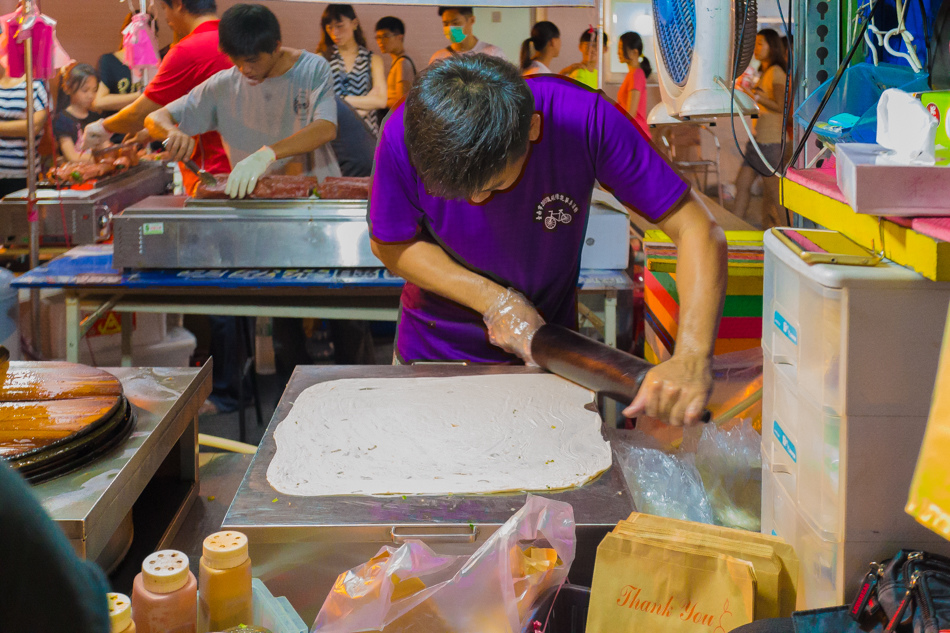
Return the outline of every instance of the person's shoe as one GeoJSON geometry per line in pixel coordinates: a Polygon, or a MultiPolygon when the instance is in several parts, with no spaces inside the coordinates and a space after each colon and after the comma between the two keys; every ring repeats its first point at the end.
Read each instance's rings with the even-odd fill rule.
{"type": "Polygon", "coordinates": [[[198,416],[205,416],[216,415],[220,412],[216,404],[210,399],[206,399],[203,404],[199,407],[198,416]]]}

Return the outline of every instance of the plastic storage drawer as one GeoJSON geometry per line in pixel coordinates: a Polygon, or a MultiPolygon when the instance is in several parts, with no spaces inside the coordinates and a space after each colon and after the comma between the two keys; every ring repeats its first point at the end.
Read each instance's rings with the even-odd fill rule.
{"type": "Polygon", "coordinates": [[[788,487],[797,493],[795,497],[796,504],[826,538],[838,538],[842,536],[840,517],[840,458],[841,418],[832,414],[827,409],[823,411],[796,390],[787,372],[787,366],[776,366],[766,361],[764,366],[763,427],[763,451],[774,473],[786,474],[793,483],[788,487]]]}
{"type": "Polygon", "coordinates": [[[764,239],[765,254],[763,292],[764,321],[763,343],[766,359],[790,367],[793,380],[810,400],[840,416],[927,416],[950,295],[950,283],[931,282],[913,271],[889,262],[872,267],[805,263],[768,231],[764,239]]]}

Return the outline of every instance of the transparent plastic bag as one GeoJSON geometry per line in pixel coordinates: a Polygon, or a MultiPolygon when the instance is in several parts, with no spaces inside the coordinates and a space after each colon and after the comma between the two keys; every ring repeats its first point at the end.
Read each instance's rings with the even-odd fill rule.
{"type": "Polygon", "coordinates": [[[312,627],[314,633],[349,633],[355,631],[381,631],[387,633],[408,633],[412,631],[438,631],[442,633],[519,633],[539,595],[565,580],[575,554],[575,527],[572,507],[565,503],[529,495],[525,505],[500,528],[471,556],[439,556],[420,541],[408,541],[399,548],[385,547],[370,561],[339,576],[312,627]]]}
{"type": "Polygon", "coordinates": [[[728,430],[707,424],[703,429],[696,448],[695,463],[713,511],[716,525],[759,531],[761,524],[761,486],[762,482],[761,437],[748,419],[728,430]]]}
{"type": "Polygon", "coordinates": [[[622,440],[615,442],[615,451],[635,504],[638,511],[664,517],[708,523],[713,523],[713,512],[703,486],[703,482],[693,462],[693,455],[686,453],[666,453],[654,439],[638,431],[625,432],[622,440]]]}

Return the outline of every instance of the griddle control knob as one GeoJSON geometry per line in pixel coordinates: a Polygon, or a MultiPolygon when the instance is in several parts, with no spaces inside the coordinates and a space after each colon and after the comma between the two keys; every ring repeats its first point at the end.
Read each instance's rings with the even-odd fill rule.
{"type": "Polygon", "coordinates": [[[99,238],[104,239],[108,238],[111,234],[113,214],[108,204],[100,204],[95,205],[95,214],[99,238]]]}

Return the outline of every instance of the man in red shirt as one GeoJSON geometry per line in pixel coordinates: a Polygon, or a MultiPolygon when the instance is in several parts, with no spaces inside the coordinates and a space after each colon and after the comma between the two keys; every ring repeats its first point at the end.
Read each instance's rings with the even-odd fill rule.
{"type": "MultiPolygon", "coordinates": [[[[167,23],[180,40],[163,59],[157,74],[137,100],[110,117],[90,124],[84,129],[83,148],[96,148],[116,133],[131,134],[142,130],[146,116],[186,94],[213,75],[232,66],[228,57],[219,50],[217,17],[215,0],[161,0],[167,23]]],[[[197,137],[193,158],[197,164],[212,173],[229,173],[230,165],[218,132],[208,132],[197,137]]],[[[196,176],[183,169],[186,188],[190,190],[196,176]]]]}

